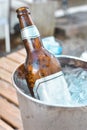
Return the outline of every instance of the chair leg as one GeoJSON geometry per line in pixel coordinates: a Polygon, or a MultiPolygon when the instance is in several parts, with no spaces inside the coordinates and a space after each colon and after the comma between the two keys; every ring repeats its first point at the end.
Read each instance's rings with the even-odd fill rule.
{"type": "Polygon", "coordinates": [[[11,51],[10,44],[10,33],[9,28],[9,24],[7,24],[9,23],[5,24],[5,44],[6,52],[10,52],[11,51]]]}

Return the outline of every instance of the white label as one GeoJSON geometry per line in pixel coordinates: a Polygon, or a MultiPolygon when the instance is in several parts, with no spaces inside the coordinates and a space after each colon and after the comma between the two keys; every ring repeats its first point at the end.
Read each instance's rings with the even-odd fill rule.
{"type": "Polygon", "coordinates": [[[27,39],[35,38],[40,36],[39,32],[36,26],[34,25],[26,27],[25,28],[21,30],[21,32],[22,40],[27,39]]]}
{"type": "Polygon", "coordinates": [[[35,84],[34,89],[33,89],[35,97],[40,100],[42,100],[42,101],[52,105],[53,104],[68,105],[70,105],[71,99],[70,93],[69,92],[68,87],[63,74],[62,72],[58,72],[58,73],[53,74],[44,78],[38,79],[35,84]]]}

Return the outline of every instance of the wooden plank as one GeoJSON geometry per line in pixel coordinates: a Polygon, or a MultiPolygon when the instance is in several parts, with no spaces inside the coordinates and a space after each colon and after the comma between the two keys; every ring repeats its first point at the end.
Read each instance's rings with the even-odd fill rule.
{"type": "Polygon", "coordinates": [[[0,67],[10,72],[14,72],[13,71],[19,64],[18,63],[4,57],[0,59],[0,67]]]}
{"type": "Polygon", "coordinates": [[[7,124],[2,120],[0,118],[0,130],[15,130],[7,124]]]}
{"type": "Polygon", "coordinates": [[[17,52],[25,57],[26,55],[26,50],[24,49],[22,49],[17,52]]]}
{"type": "Polygon", "coordinates": [[[25,59],[26,58],[22,55],[16,52],[13,53],[8,55],[7,54],[7,58],[11,59],[11,60],[16,62],[19,63],[23,63],[25,59]]]}
{"type": "Polygon", "coordinates": [[[12,88],[14,87],[10,84],[4,81],[0,80],[0,95],[4,97],[11,102],[18,106],[18,101],[16,92],[15,88],[12,88]]]}
{"type": "Polygon", "coordinates": [[[21,118],[19,109],[17,107],[10,103],[6,100],[4,98],[0,98],[0,117],[7,122],[9,123],[7,124],[9,124],[14,127],[14,128],[23,130],[23,128],[21,118]]]}
{"type": "Polygon", "coordinates": [[[1,67],[0,70],[0,78],[7,81],[8,82],[12,83],[11,78],[11,73],[6,71],[7,70],[2,69],[1,67]]]}

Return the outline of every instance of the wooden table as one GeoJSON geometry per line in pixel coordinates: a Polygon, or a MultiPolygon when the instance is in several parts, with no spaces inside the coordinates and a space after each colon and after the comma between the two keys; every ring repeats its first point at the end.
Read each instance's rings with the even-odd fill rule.
{"type": "Polygon", "coordinates": [[[24,49],[21,50],[13,53],[12,53],[4,57],[0,58],[0,130],[23,130],[22,122],[20,112],[17,96],[16,91],[12,84],[11,75],[12,77],[12,72],[14,71],[15,67],[16,67],[25,60],[25,56],[26,54],[24,49]]]}

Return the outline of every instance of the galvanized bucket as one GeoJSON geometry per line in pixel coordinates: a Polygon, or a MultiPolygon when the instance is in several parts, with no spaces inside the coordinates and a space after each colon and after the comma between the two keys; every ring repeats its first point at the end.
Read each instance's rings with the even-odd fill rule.
{"type": "MultiPolygon", "coordinates": [[[[35,99],[28,95],[28,91],[25,80],[24,79],[20,80],[18,79],[17,74],[18,70],[20,73],[20,68],[23,67],[23,64],[22,64],[18,66],[13,73],[12,78],[13,84],[16,89],[18,97],[20,110],[21,110],[21,118],[22,116],[24,130],[86,130],[87,128],[87,107],[85,106],[68,107],[60,106],[53,106],[45,104],[44,104],[40,101],[36,99],[35,99]]],[[[67,65],[78,67],[85,68],[87,69],[87,62],[79,58],[68,56],[60,55],[62,56],[58,56],[58,60],[59,59],[62,66],[67,65]]]]}

